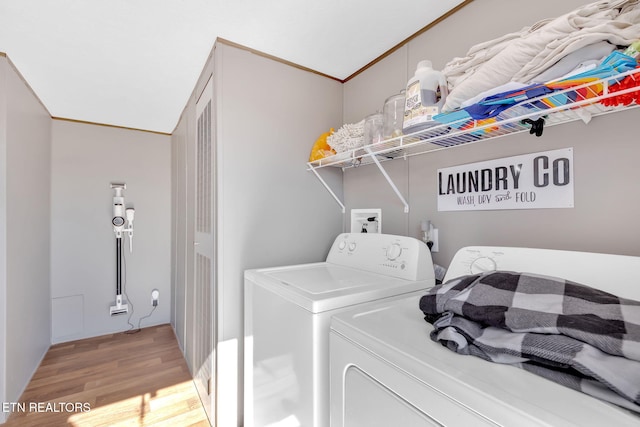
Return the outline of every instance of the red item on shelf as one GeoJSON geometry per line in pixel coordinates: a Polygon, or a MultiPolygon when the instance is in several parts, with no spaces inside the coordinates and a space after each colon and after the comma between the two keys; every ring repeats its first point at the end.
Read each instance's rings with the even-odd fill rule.
{"type": "MultiPolygon", "coordinates": [[[[600,101],[602,105],[608,106],[629,105],[634,102],[637,103],[640,99],[640,73],[635,73],[625,77],[625,78],[619,82],[609,86],[609,93],[612,93],[632,88],[639,88],[636,90],[620,95],[615,95],[607,98],[600,101]]],[[[635,68],[640,70],[640,65],[635,68]]]]}

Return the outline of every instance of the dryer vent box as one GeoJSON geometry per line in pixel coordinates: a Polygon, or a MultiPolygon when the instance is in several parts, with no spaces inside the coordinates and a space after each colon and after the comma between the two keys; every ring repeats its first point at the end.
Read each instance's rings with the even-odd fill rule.
{"type": "Polygon", "coordinates": [[[350,233],[361,233],[365,232],[370,233],[381,233],[381,209],[351,209],[351,226],[350,233]]]}

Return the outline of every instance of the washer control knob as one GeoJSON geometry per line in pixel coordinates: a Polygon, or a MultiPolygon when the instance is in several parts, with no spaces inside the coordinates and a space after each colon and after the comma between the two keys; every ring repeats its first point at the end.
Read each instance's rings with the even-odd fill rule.
{"type": "Polygon", "coordinates": [[[401,255],[402,251],[402,249],[400,245],[396,243],[390,245],[387,249],[387,258],[392,261],[396,259],[401,255]]]}
{"type": "Polygon", "coordinates": [[[339,242],[338,249],[343,250],[345,249],[346,245],[346,240],[345,242],[344,240],[339,242]]]}
{"type": "Polygon", "coordinates": [[[353,252],[356,248],[356,244],[357,243],[353,242],[349,244],[349,251],[353,252]]]}
{"type": "Polygon", "coordinates": [[[497,270],[497,266],[496,262],[492,258],[486,257],[479,257],[474,260],[471,264],[470,268],[471,274],[477,274],[497,270]]]}

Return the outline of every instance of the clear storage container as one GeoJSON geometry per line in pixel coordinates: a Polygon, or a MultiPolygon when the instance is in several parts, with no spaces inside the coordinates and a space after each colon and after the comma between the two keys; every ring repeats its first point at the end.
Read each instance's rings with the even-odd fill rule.
{"type": "Polygon", "coordinates": [[[364,145],[368,145],[377,143],[383,141],[383,124],[384,122],[382,113],[378,112],[365,117],[364,125],[364,145]]]}
{"type": "Polygon", "coordinates": [[[405,92],[404,90],[397,94],[386,99],[383,110],[383,137],[385,140],[397,137],[402,135],[405,104],[405,92]]]}

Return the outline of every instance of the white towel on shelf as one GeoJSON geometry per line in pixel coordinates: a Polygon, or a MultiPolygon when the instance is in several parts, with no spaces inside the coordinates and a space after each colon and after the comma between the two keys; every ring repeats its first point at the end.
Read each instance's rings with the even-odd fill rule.
{"type": "Polygon", "coordinates": [[[621,13],[612,19],[584,19],[579,17],[574,20],[574,24],[563,37],[552,41],[544,46],[537,55],[533,58],[520,70],[512,78],[520,81],[529,81],[568,55],[596,43],[604,41],[614,45],[627,46],[640,37],[640,6],[635,2],[635,8],[627,8],[627,12],[621,13]]]}
{"type": "Polygon", "coordinates": [[[359,122],[352,124],[345,124],[339,129],[327,138],[327,144],[338,153],[349,151],[356,148],[362,147],[364,144],[364,119],[359,122]]]}

